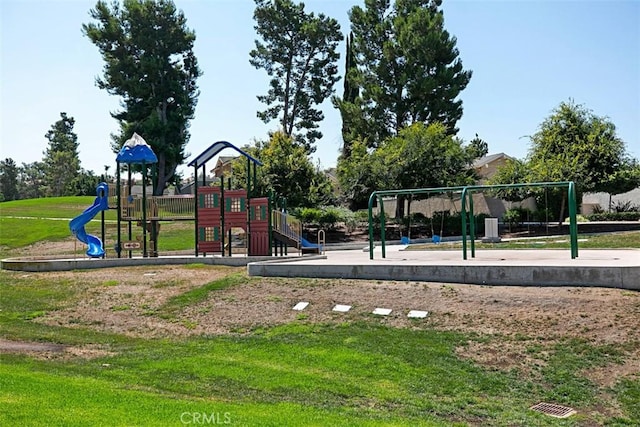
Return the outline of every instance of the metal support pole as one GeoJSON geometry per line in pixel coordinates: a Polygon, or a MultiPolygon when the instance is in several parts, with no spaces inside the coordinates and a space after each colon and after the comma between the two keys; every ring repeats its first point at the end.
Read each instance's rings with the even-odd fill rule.
{"type": "Polygon", "coordinates": [[[573,181],[570,181],[567,190],[568,194],[570,225],[571,256],[573,260],[578,257],[578,251],[577,228],[577,218],[576,220],[577,209],[576,196],[575,185],[573,181]]]}
{"type": "Polygon", "coordinates": [[[474,214],[473,195],[472,190],[469,194],[469,211],[470,235],[471,257],[475,259],[475,241],[476,237],[475,232],[475,218],[474,214]]]}
{"type": "MultiPolygon", "coordinates": [[[[129,197],[132,197],[132,180],[131,165],[127,163],[128,175],[128,181],[129,197]]],[[[128,221],[128,239],[130,242],[133,238],[133,234],[132,221],[130,218],[128,221]]],[[[132,252],[130,249],[128,252],[128,258],[132,258],[132,252]]]]}
{"type": "Polygon", "coordinates": [[[120,164],[117,160],[116,165],[116,194],[117,202],[116,200],[117,216],[117,240],[115,248],[117,254],[117,258],[121,258],[121,193],[120,170],[120,164]]]}
{"type": "Polygon", "coordinates": [[[381,197],[379,197],[378,202],[379,200],[380,208],[380,212],[381,234],[381,244],[382,258],[386,258],[385,237],[386,220],[385,218],[384,205],[381,197]]]}
{"type": "Polygon", "coordinates": [[[144,258],[148,257],[147,246],[147,237],[146,222],[147,218],[146,199],[146,188],[147,168],[146,163],[144,160],[142,163],[142,215],[143,241],[143,256],[144,258]]]}
{"type": "Polygon", "coordinates": [[[374,244],[374,238],[373,215],[373,202],[376,196],[376,192],[374,192],[369,196],[368,209],[368,220],[369,242],[369,255],[371,260],[373,260],[374,244]]]}
{"type": "Polygon", "coordinates": [[[463,188],[461,195],[461,210],[462,232],[462,241],[463,259],[466,260],[467,258],[467,215],[466,206],[467,188],[463,188]]]}
{"type": "Polygon", "coordinates": [[[224,193],[224,175],[221,175],[220,180],[221,195],[220,206],[220,221],[221,231],[220,235],[221,239],[221,256],[225,255],[224,249],[225,239],[225,211],[226,203],[224,193]]]}
{"type": "Polygon", "coordinates": [[[199,206],[198,181],[198,166],[196,163],[194,166],[194,187],[193,191],[194,197],[194,214],[195,244],[195,257],[199,257],[199,251],[198,247],[199,241],[198,220],[199,206]]]}

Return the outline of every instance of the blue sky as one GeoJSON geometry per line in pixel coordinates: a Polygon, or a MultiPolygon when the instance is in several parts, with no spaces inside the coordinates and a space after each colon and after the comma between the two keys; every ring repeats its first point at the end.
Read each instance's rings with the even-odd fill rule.
{"type": "MultiPolygon", "coordinates": [[[[464,68],[474,70],[471,82],[462,95],[464,114],[458,124],[460,137],[467,142],[477,134],[489,144],[490,153],[504,152],[518,158],[525,158],[529,148],[528,138],[559,103],[570,98],[612,121],[632,156],[640,159],[640,0],[616,1],[477,1],[445,0],[443,6],[446,29],[456,37],[464,68]]],[[[108,114],[119,109],[119,99],[95,87],[95,78],[101,75],[103,64],[97,48],[81,33],[81,24],[90,21],[89,12],[96,1],[74,0],[0,0],[0,157],[12,157],[17,163],[39,161],[47,145],[45,134],[63,111],[75,118],[82,167],[101,174],[105,165],[115,166],[115,156],[109,148],[110,133],[117,131],[117,124],[108,114]]],[[[177,7],[185,12],[189,27],[196,31],[195,52],[204,75],[198,81],[201,92],[187,150],[193,158],[215,141],[227,140],[239,146],[267,137],[268,131],[277,129],[277,123],[264,124],[255,115],[262,106],[255,97],[266,92],[268,80],[265,72],[253,68],[248,61],[255,37],[252,15],[255,3],[249,0],[175,0],[177,7]]],[[[327,101],[323,106],[325,119],[321,126],[324,137],[317,142],[316,159],[324,168],[334,166],[341,146],[340,115],[327,101]]],[[[307,11],[322,12],[339,20],[344,32],[349,30],[348,10],[360,0],[310,0],[305,2],[307,11]]],[[[343,85],[340,81],[335,87],[340,96],[343,85]]],[[[343,58],[339,67],[343,75],[343,58]]]]}

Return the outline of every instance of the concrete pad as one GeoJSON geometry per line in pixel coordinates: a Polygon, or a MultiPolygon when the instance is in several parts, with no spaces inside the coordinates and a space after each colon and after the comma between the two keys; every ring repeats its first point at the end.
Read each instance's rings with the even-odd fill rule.
{"type": "Polygon", "coordinates": [[[375,308],[372,313],[372,314],[384,316],[388,316],[392,311],[392,309],[382,308],[375,308]]]}
{"type": "Polygon", "coordinates": [[[293,308],[293,310],[300,311],[304,310],[309,304],[309,302],[298,302],[293,308]]]}
{"type": "Polygon", "coordinates": [[[428,311],[412,310],[408,313],[407,317],[410,318],[426,318],[428,314],[428,311]]]}
{"type": "Polygon", "coordinates": [[[348,312],[352,307],[353,306],[347,305],[342,305],[338,304],[333,307],[332,311],[337,312],[348,312]]]}
{"type": "Polygon", "coordinates": [[[475,257],[463,260],[461,250],[442,250],[402,251],[401,246],[388,246],[386,250],[386,257],[382,258],[380,247],[374,250],[374,259],[369,259],[369,254],[358,251],[328,251],[325,257],[291,259],[276,263],[248,263],[248,275],[263,276],[360,279],[372,280],[415,281],[491,285],[554,286],[589,286],[612,287],[640,290],[640,250],[635,249],[621,250],[580,250],[578,258],[572,259],[570,250],[493,250],[489,249],[477,250],[475,257]]]}

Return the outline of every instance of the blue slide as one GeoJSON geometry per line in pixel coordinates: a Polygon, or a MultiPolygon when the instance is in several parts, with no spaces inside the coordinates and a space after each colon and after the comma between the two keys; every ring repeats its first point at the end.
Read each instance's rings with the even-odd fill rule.
{"type": "Polygon", "coordinates": [[[316,249],[321,252],[322,250],[322,245],[312,243],[307,240],[301,236],[300,235],[300,240],[301,248],[305,248],[316,249]]]}
{"type": "Polygon", "coordinates": [[[86,254],[90,257],[95,258],[101,258],[105,253],[102,242],[98,237],[86,233],[84,225],[94,218],[99,212],[109,209],[108,204],[108,184],[103,182],[98,185],[97,190],[97,196],[92,206],[84,210],[81,214],[70,221],[69,228],[76,238],[88,246],[86,254]]]}

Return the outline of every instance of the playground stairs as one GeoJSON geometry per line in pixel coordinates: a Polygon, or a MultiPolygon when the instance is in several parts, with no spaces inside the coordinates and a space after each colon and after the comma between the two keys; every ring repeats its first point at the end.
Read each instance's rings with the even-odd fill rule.
{"type": "Polygon", "coordinates": [[[305,245],[306,241],[302,237],[302,225],[300,221],[293,217],[285,213],[273,209],[272,214],[272,235],[275,240],[290,247],[293,247],[297,249],[303,254],[316,254],[320,253],[320,249],[318,245],[305,245]]]}

